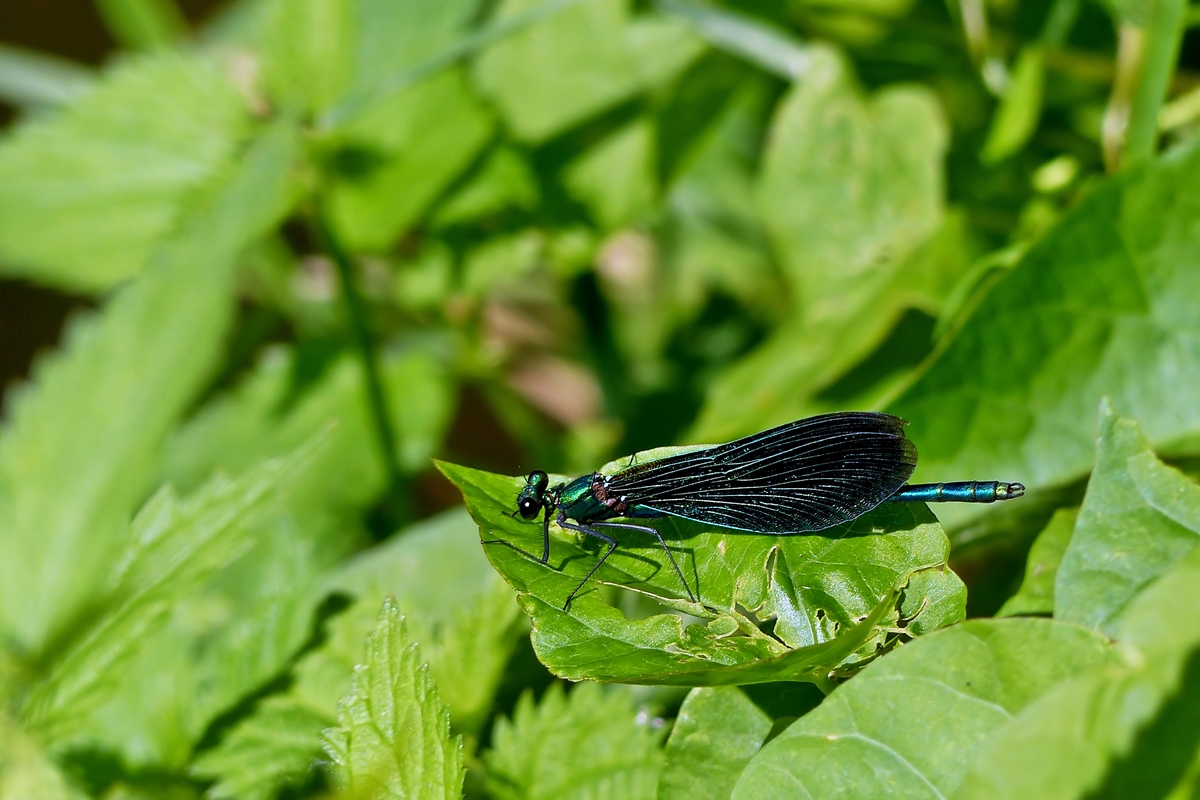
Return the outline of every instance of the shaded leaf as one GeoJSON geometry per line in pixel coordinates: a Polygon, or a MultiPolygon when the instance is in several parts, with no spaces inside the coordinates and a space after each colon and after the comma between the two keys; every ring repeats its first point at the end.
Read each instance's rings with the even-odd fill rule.
{"type": "Polygon", "coordinates": [[[521,155],[511,148],[503,147],[495,150],[473,178],[439,207],[433,223],[442,227],[462,223],[479,217],[498,213],[511,207],[529,211],[540,201],[540,192],[536,176],[521,155]]]}
{"type": "Polygon", "coordinates": [[[1178,614],[1175,610],[1200,605],[1200,549],[1194,549],[1130,603],[1116,624],[1118,664],[1094,669],[1060,683],[999,729],[977,754],[958,796],[965,799],[1039,797],[1051,800],[1084,796],[1111,797],[1129,796],[1130,789],[1140,796],[1162,797],[1186,773],[1199,743],[1194,714],[1200,703],[1200,621],[1195,614],[1178,614]],[[1134,754],[1141,756],[1142,764],[1131,761],[1134,754]]]}
{"type": "MultiPolygon", "coordinates": [[[[818,681],[840,664],[848,666],[874,654],[885,638],[877,626],[894,624],[902,613],[921,631],[961,619],[965,594],[960,580],[945,567],[946,540],[930,514],[919,507],[888,506],[844,526],[814,535],[762,536],[707,527],[683,520],[665,519],[658,526],[703,604],[678,599],[686,594],[655,540],[647,534],[621,532],[622,545],[598,573],[599,580],[627,587],[624,599],[635,602],[641,597],[706,621],[688,624],[678,615],[660,613],[634,620],[607,603],[596,587],[579,594],[566,613],[562,603],[595,562],[598,553],[572,535],[554,534],[547,567],[507,546],[485,545],[491,563],[521,595],[521,605],[534,621],[533,644],[541,660],[554,672],[566,678],[696,686],[785,680],[818,681]],[[906,585],[913,587],[898,605],[897,590],[906,585]],[[774,620],[767,633],[757,623],[774,620]]],[[[523,481],[447,464],[438,466],[461,489],[484,541],[502,539],[529,552],[541,550],[541,524],[516,521],[510,514],[523,481]]],[[[638,455],[643,459],[665,454],[670,448],[638,455]]]]}
{"type": "Polygon", "coordinates": [[[426,664],[421,661],[418,645],[410,640],[405,624],[394,601],[389,598],[381,608],[378,625],[368,638],[365,661],[355,668],[351,689],[338,707],[339,727],[326,730],[322,741],[335,766],[337,781],[350,792],[365,792],[368,796],[392,798],[460,798],[463,783],[462,738],[449,736],[449,713],[442,705],[426,664]]]}
{"type": "Polygon", "coordinates": [[[559,682],[552,685],[536,706],[528,690],[519,700],[511,721],[500,718],[493,735],[493,748],[484,755],[487,772],[487,784],[491,796],[503,800],[552,798],[653,800],[663,759],[659,744],[660,734],[644,724],[627,691],[604,688],[592,683],[579,684],[567,695],[559,682]]]}
{"type": "Polygon", "coordinates": [[[997,613],[997,617],[1025,615],[1053,615],[1055,603],[1055,579],[1065,551],[1071,539],[1079,513],[1079,508],[1069,508],[1056,511],[1050,521],[1035,540],[1029,552],[1025,574],[1018,592],[1007,600],[997,613]]]}
{"type": "Polygon", "coordinates": [[[0,261],[9,274],[70,291],[91,292],[102,290],[143,270],[157,242],[177,224],[181,210],[196,190],[214,178],[246,133],[248,116],[243,100],[213,65],[174,54],[134,60],[111,70],[98,87],[60,115],[23,124],[0,145],[0,261]]]}
{"type": "Polygon", "coordinates": [[[118,293],[101,314],[84,317],[71,326],[61,353],[43,360],[35,369],[32,384],[13,390],[7,398],[6,421],[0,436],[0,529],[7,533],[0,541],[0,625],[30,657],[40,653],[62,625],[103,592],[114,560],[125,545],[128,520],[148,490],[155,455],[167,432],[209,378],[231,316],[234,260],[243,245],[279,218],[290,187],[287,172],[296,143],[290,130],[281,127],[270,132],[246,155],[243,165],[169,244],[142,279],[118,293]]]}
{"type": "Polygon", "coordinates": [[[166,48],[178,42],[186,33],[187,22],[173,0],[98,0],[95,4],[107,28],[117,42],[131,49],[151,49],[166,48]]]}
{"type": "Polygon", "coordinates": [[[974,620],[922,637],[873,663],[761,749],[745,769],[732,796],[736,798],[872,796],[913,797],[951,797],[961,784],[972,753],[985,744],[991,734],[1059,681],[1108,661],[1106,639],[1086,629],[1047,620],[974,620]]]}
{"type": "Polygon", "coordinates": [[[844,306],[835,315],[818,320],[795,317],[785,320],[763,344],[724,370],[708,388],[705,405],[689,437],[718,441],[752,433],[769,424],[779,424],[803,417],[850,408],[878,408],[910,380],[912,369],[902,364],[883,370],[853,398],[821,396],[886,346],[891,334],[904,331],[905,312],[912,307],[934,313],[970,262],[972,245],[965,215],[952,212],[945,217],[942,227],[879,283],[864,282],[853,306],[844,306]]]}
{"type": "Polygon", "coordinates": [[[612,229],[629,222],[649,209],[657,192],[653,125],[649,120],[640,119],[619,130],[586,152],[566,168],[563,179],[568,189],[588,206],[593,215],[604,228],[612,229]]]}
{"type": "Polygon", "coordinates": [[[1128,603],[1186,553],[1200,543],[1200,487],[1155,457],[1135,422],[1119,418],[1105,402],[1101,409],[1096,462],[1073,533],[1057,573],[1054,593],[1056,618],[1091,626],[1113,636],[1117,622],[1128,603]]]}
{"type": "Polygon", "coordinates": [[[1200,349],[1196,345],[1200,308],[1189,300],[1200,292],[1200,201],[1190,189],[1200,178],[1200,148],[1184,146],[1150,164],[1104,180],[1024,254],[1017,265],[1000,279],[954,338],[889,410],[909,420],[922,454],[915,480],[952,480],[978,476],[1021,481],[1031,487],[1051,487],[1087,472],[1094,456],[1094,411],[1105,394],[1118,413],[1139,420],[1151,444],[1159,447],[1200,428],[1200,349]]]}
{"type": "Polygon", "coordinates": [[[737,687],[695,688],[685,700],[674,723],[665,751],[666,763],[658,788],[658,800],[725,800],[730,797],[739,776],[771,732],[774,721],[737,687]]]}
{"type": "Polygon", "coordinates": [[[216,747],[201,754],[192,764],[191,775],[216,782],[205,795],[212,798],[236,798],[240,800],[272,800],[280,789],[297,777],[304,777],[322,756],[317,732],[333,724],[332,716],[324,716],[290,700],[282,698],[270,698],[261,704],[255,713],[236,726],[216,747]]]}
{"type": "Polygon", "coordinates": [[[334,133],[329,145],[341,148],[339,157],[344,161],[330,186],[329,214],[349,247],[361,250],[379,250],[387,247],[424,212],[426,208],[486,144],[492,132],[492,119],[471,93],[461,69],[449,70],[387,97],[345,123],[334,133]]]}

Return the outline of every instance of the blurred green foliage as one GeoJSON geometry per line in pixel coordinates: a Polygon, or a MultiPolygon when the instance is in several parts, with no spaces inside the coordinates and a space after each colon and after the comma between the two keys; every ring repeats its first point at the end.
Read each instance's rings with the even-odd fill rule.
{"type": "Polygon", "coordinates": [[[1194,797],[1200,786],[1200,633],[1195,612],[1200,529],[1200,69],[1194,45],[1200,10],[1182,0],[723,0],[234,0],[203,25],[191,25],[171,0],[96,0],[120,51],[100,70],[0,44],[0,98],[20,112],[0,142],[0,275],[72,295],[83,307],[25,380],[6,388],[0,434],[0,798],[703,797],[1194,797]],[[510,516],[522,471],[575,475],[647,447],[732,439],[805,415],[846,408],[889,410],[910,420],[923,480],[1020,479],[1030,494],[998,509],[890,507],[824,534],[773,539],[667,519],[660,527],[703,602],[686,602],[656,542],[631,537],[567,612],[561,604],[598,552],[556,527],[549,568],[480,538],[536,549],[539,530],[510,516]]]}

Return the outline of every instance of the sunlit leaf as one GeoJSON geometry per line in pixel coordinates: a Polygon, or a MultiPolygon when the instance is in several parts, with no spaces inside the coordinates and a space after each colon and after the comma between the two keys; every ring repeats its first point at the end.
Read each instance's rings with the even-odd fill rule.
{"type": "Polygon", "coordinates": [[[358,3],[351,0],[270,0],[263,13],[262,36],[264,83],[273,100],[286,107],[305,112],[319,112],[337,100],[347,88],[351,77],[354,36],[356,29],[358,3]]]}
{"type": "Polygon", "coordinates": [[[686,698],[675,721],[665,750],[666,762],[658,789],[658,800],[725,800],[729,797],[742,771],[761,747],[773,725],[771,717],[736,687],[696,688],[686,698]]]}
{"type": "Polygon", "coordinates": [[[328,576],[324,586],[359,599],[355,607],[331,623],[334,635],[328,646],[310,656],[301,667],[298,689],[310,697],[321,690],[308,681],[336,671],[339,659],[349,669],[355,663],[359,643],[370,629],[373,610],[383,598],[391,595],[406,617],[411,638],[419,642],[456,730],[477,733],[486,719],[508,658],[523,627],[512,590],[491,570],[478,546],[474,524],[461,508],[413,526],[389,542],[362,553],[328,576]],[[344,643],[354,648],[348,653],[344,643]]]}
{"type": "MultiPolygon", "coordinates": [[[[657,82],[684,67],[699,51],[692,38],[672,24],[637,22],[630,24],[627,0],[591,0],[572,5],[490,47],[476,62],[475,77],[480,88],[496,101],[516,138],[538,143],[636,93],[647,83],[657,82]]],[[[514,18],[537,7],[543,0],[504,0],[496,11],[498,20],[514,18]]]]}
{"type": "Polygon", "coordinates": [[[531,693],[525,693],[518,702],[511,721],[503,719],[497,722],[492,749],[485,755],[489,793],[499,800],[550,800],[554,798],[653,800],[663,759],[658,743],[660,735],[640,720],[627,692],[586,683],[575,686],[565,695],[561,684],[555,683],[535,706],[531,693]]]}
{"type": "Polygon", "coordinates": [[[812,48],[809,72],[783,99],[772,120],[756,192],[761,220],[795,295],[797,308],[762,346],[731,366],[708,388],[706,403],[690,436],[712,441],[733,438],[811,413],[810,399],[868,354],[881,342],[908,306],[935,312],[971,259],[969,237],[962,219],[943,215],[943,158],[947,138],[941,112],[934,98],[923,88],[897,86],[863,98],[843,57],[828,48],[812,48]]]}
{"type": "Polygon", "coordinates": [[[890,87],[864,99],[843,57],[827,48],[813,49],[807,78],[790,91],[776,111],[765,150],[758,192],[760,212],[783,266],[812,314],[830,313],[822,305],[847,302],[844,295],[854,295],[857,282],[890,272],[937,228],[942,215],[943,171],[941,163],[947,138],[941,110],[932,95],[920,87],[890,87]]]}
{"type": "Polygon", "coordinates": [[[449,736],[449,713],[442,704],[427,665],[422,661],[418,645],[410,639],[397,605],[390,598],[381,608],[378,625],[368,638],[365,661],[355,668],[351,691],[338,706],[339,727],[326,730],[323,743],[334,764],[337,781],[351,792],[369,792],[371,796],[390,798],[460,798],[463,784],[462,738],[449,736]]]}
{"type": "Polygon", "coordinates": [[[0,45],[0,98],[12,106],[54,106],[74,101],[95,88],[96,76],[86,66],[61,58],[43,53],[7,45],[0,45]]]}
{"type": "Polygon", "coordinates": [[[246,535],[248,519],[296,466],[309,456],[310,446],[287,460],[270,462],[235,483],[219,476],[192,497],[179,501],[170,489],[163,489],[145,505],[131,525],[129,546],[120,563],[107,604],[112,609],[98,618],[74,643],[48,665],[46,678],[33,687],[24,707],[23,722],[48,742],[70,735],[85,715],[127,674],[123,671],[132,655],[164,621],[173,604],[193,590],[201,582],[245,551],[254,542],[246,535]]]}
{"type": "MultiPolygon", "coordinates": [[[[534,621],[533,644],[544,664],[562,677],[652,684],[713,685],[784,680],[819,680],[840,664],[850,665],[874,653],[884,640],[880,625],[893,625],[903,614],[913,631],[931,630],[962,618],[965,595],[961,582],[945,565],[947,541],[931,515],[919,507],[888,506],[850,524],[815,535],[759,536],[669,518],[658,525],[701,603],[691,603],[655,539],[632,531],[598,574],[599,580],[628,588],[617,596],[635,604],[642,598],[702,619],[691,624],[671,612],[633,619],[606,602],[597,587],[581,593],[564,612],[565,599],[596,562],[595,547],[554,530],[549,564],[545,566],[507,546],[484,544],[491,563],[521,595],[522,606],[534,621]],[[899,604],[895,591],[910,587],[899,604]]],[[[484,542],[501,539],[528,552],[541,551],[541,525],[514,519],[510,512],[523,481],[441,463],[442,471],[461,488],[484,542]]]]}
{"type": "Polygon", "coordinates": [[[1184,146],[1150,164],[1108,179],[1073,208],[1001,278],[937,359],[889,409],[912,422],[909,430],[922,450],[917,480],[953,480],[978,477],[1017,480],[1034,487],[1047,487],[1073,479],[1088,471],[1094,456],[1094,414],[1101,397],[1107,395],[1117,413],[1138,420],[1152,446],[1161,447],[1200,428],[1200,352],[1195,334],[1200,330],[1200,306],[1189,300],[1200,292],[1200,200],[1190,189],[1200,178],[1200,148],[1184,146]]]}
{"type": "MultiPolygon", "coordinates": [[[[909,377],[911,366],[885,369],[849,403],[846,398],[823,400],[819,395],[870,358],[894,332],[900,331],[906,310],[915,308],[934,313],[969,264],[973,247],[963,214],[947,214],[940,229],[877,283],[860,287],[862,293],[832,316],[816,321],[794,316],[780,324],[767,341],[728,368],[709,386],[705,404],[689,438],[718,441],[752,433],[771,424],[780,424],[807,416],[850,408],[879,408],[909,377]]],[[[909,431],[921,450],[919,433],[909,431]]]]}
{"type": "Polygon", "coordinates": [[[20,126],[0,144],[0,261],[7,274],[82,293],[102,290],[145,269],[154,247],[179,222],[180,213],[198,188],[213,180],[247,132],[248,113],[244,102],[215,66],[176,55],[137,58],[112,70],[98,87],[59,115],[20,126]]]}
{"type": "Polygon", "coordinates": [[[1086,625],[1113,635],[1123,610],[1139,593],[1200,542],[1200,486],[1156,458],[1135,422],[1119,418],[1106,403],[1101,410],[1096,462],[1076,525],[1059,567],[1054,590],[1054,617],[1086,625]]]}
{"type": "Polygon", "coordinates": [[[78,319],[70,326],[62,352],[40,362],[30,383],[9,393],[0,446],[0,548],[0,625],[27,654],[39,654],[63,624],[104,591],[115,558],[125,545],[128,519],[149,490],[155,455],[168,431],[212,374],[233,307],[233,266],[242,246],[278,219],[289,191],[288,172],[295,142],[290,131],[280,128],[269,134],[247,154],[243,165],[161,252],[154,266],[140,280],[117,294],[101,313],[78,319]]]}
{"type": "Polygon", "coordinates": [[[973,620],[921,638],[879,659],[767,744],[747,765],[733,794],[734,799],[849,796],[950,797],[959,788],[973,753],[987,742],[990,735],[1059,681],[1107,662],[1106,639],[1081,627],[1044,620],[973,620]]]}
{"type": "Polygon", "coordinates": [[[1030,45],[1023,49],[1017,59],[1014,69],[996,112],[980,158],[986,163],[995,163],[1020,150],[1035,130],[1042,110],[1042,93],[1045,76],[1044,55],[1040,45],[1030,45]]]}
{"type": "Polygon", "coordinates": [[[809,64],[808,48],[787,31],[758,19],[706,3],[659,0],[655,5],[668,15],[684,20],[704,39],[714,46],[746,60],[786,80],[792,80],[802,76],[809,64]]]}
{"type": "Polygon", "coordinates": [[[29,736],[7,717],[0,715],[0,800],[28,800],[33,797],[39,800],[81,800],[86,796],[73,787],[67,778],[29,736]]]}
{"type": "MultiPolygon", "coordinates": [[[[324,596],[315,591],[319,572],[339,553],[330,532],[311,526],[300,527],[286,511],[326,444],[306,464],[291,472],[261,510],[243,523],[237,536],[249,542],[235,559],[172,604],[164,624],[141,641],[106,702],[77,722],[78,738],[100,743],[119,756],[128,769],[179,770],[191,760],[195,747],[211,724],[248,695],[277,677],[312,634],[314,612],[324,596]]],[[[317,749],[316,732],[329,723],[314,728],[310,749],[317,749]]]]}

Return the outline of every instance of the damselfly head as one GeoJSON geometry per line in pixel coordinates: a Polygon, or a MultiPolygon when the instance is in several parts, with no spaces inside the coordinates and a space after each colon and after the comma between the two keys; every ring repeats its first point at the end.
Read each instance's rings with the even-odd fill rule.
{"type": "Polygon", "coordinates": [[[544,472],[539,470],[530,473],[524,486],[518,496],[517,501],[517,511],[524,520],[531,520],[536,518],[545,504],[545,495],[549,482],[548,475],[544,472]]]}

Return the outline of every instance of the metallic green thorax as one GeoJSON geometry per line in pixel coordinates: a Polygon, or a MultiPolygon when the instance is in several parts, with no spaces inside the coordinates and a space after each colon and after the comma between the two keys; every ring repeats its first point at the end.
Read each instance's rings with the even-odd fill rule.
{"type": "Polygon", "coordinates": [[[545,508],[550,514],[557,509],[564,516],[582,523],[629,515],[631,510],[624,498],[608,496],[608,478],[600,473],[594,473],[582,476],[567,484],[551,488],[547,474],[536,470],[528,476],[526,484],[518,495],[518,511],[524,519],[533,519],[545,508]]]}

